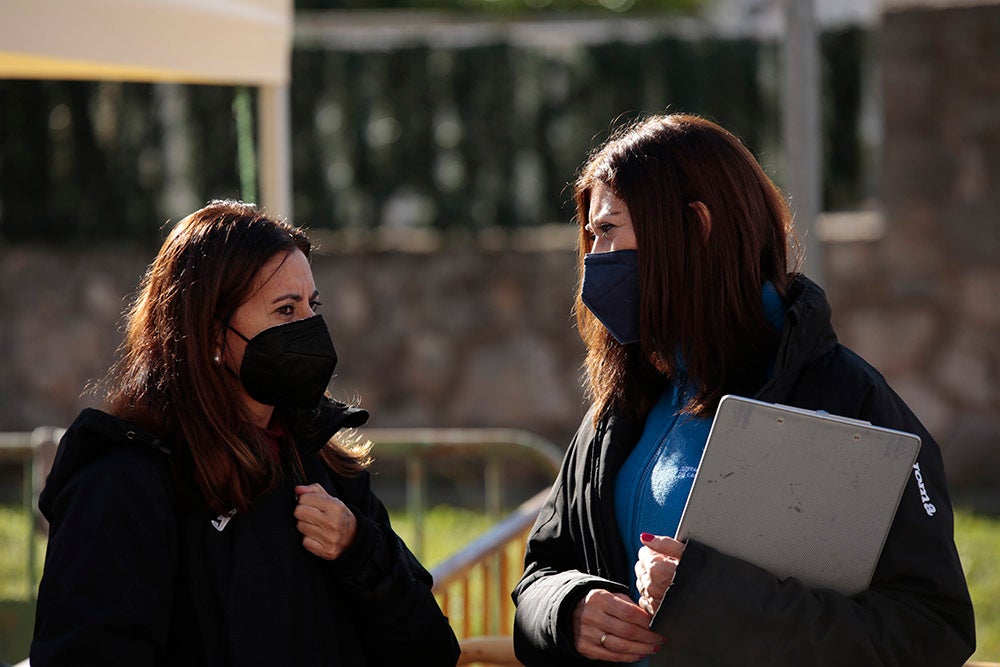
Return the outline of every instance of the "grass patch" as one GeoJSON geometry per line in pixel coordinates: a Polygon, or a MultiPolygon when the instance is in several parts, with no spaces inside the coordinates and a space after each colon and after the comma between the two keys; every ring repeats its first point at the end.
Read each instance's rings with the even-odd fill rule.
{"type": "Polygon", "coordinates": [[[955,528],[956,541],[967,579],[976,614],[977,648],[972,660],[1000,662],[1000,570],[997,566],[997,559],[1000,554],[1000,517],[990,517],[966,511],[956,511],[955,528]]]}
{"type": "Polygon", "coordinates": [[[36,552],[36,571],[30,575],[28,569],[28,552],[29,516],[18,507],[0,506],[0,662],[16,663],[27,656],[33,626],[34,608],[32,592],[40,577],[44,557],[45,539],[40,536],[35,536],[36,552]]]}
{"type": "MultiPolygon", "coordinates": [[[[425,529],[423,552],[417,554],[423,565],[429,569],[438,564],[476,538],[487,531],[491,524],[487,516],[481,511],[451,507],[442,505],[427,510],[424,515],[425,529]]],[[[415,526],[412,518],[403,510],[390,511],[390,519],[394,530],[412,550],[416,551],[415,526]]]]}
{"type": "Polygon", "coordinates": [[[29,555],[28,550],[29,516],[18,506],[0,506],[0,600],[27,600],[31,598],[32,588],[40,579],[44,557],[46,541],[43,536],[36,536],[36,571],[33,577],[29,579],[28,566],[29,555]]]}
{"type": "MultiPolygon", "coordinates": [[[[438,599],[458,637],[499,634],[505,625],[508,629],[502,632],[509,634],[513,618],[514,608],[507,589],[511,588],[521,574],[523,565],[523,545],[513,544],[507,548],[507,571],[505,577],[500,574],[500,563],[496,562],[469,570],[467,587],[457,583],[449,584],[446,595],[438,594],[438,599]],[[507,581],[506,587],[501,585],[501,581],[507,581]]],[[[431,569],[487,531],[492,523],[483,512],[438,505],[425,513],[425,538],[422,555],[418,554],[425,567],[431,569]]],[[[390,512],[393,528],[411,549],[415,550],[415,527],[411,517],[402,510],[390,512]]]]}

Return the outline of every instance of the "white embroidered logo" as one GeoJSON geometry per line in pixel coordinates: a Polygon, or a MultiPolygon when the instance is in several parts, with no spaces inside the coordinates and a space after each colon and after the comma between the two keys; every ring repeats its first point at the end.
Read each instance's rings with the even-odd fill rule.
{"type": "Polygon", "coordinates": [[[237,513],[237,509],[235,508],[226,513],[220,515],[210,522],[217,531],[222,532],[233,516],[237,513]]]}
{"type": "Polygon", "coordinates": [[[936,511],[936,507],[930,502],[930,498],[924,483],[919,464],[918,462],[913,465],[915,479],[917,482],[923,506],[928,516],[933,516],[936,511]]]}

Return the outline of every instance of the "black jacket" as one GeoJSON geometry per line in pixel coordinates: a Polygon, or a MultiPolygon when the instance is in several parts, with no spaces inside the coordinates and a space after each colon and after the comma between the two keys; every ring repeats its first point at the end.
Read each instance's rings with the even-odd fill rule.
{"type": "MultiPolygon", "coordinates": [[[[822,290],[803,277],[796,278],[772,376],[755,398],[866,420],[876,425],[917,433],[923,441],[918,460],[925,500],[915,474],[906,487],[869,590],[849,598],[829,590],[808,590],[796,579],[780,580],[766,571],[690,540],[659,613],[666,619],[665,641],[658,654],[674,667],[703,666],[883,665],[944,667],[961,665],[975,648],[973,611],[953,538],[953,517],[938,445],[876,370],[838,342],[830,323],[830,310],[822,290]]],[[[594,428],[592,414],[586,416],[567,452],[561,471],[528,540],[525,573],[512,595],[517,606],[514,635],[516,654],[527,665],[594,665],[574,651],[571,618],[577,602],[594,587],[627,593],[635,575],[622,550],[613,503],[615,476],[642,432],[643,424],[609,414],[594,428]]]]}
{"type": "Polygon", "coordinates": [[[293,513],[296,501],[290,480],[255,501],[250,512],[235,514],[225,525],[201,503],[183,502],[170,467],[170,448],[154,434],[95,409],[84,410],[64,436],[39,504],[52,528],[40,587],[31,660],[33,667],[55,666],[256,665],[341,666],[420,664],[455,665],[459,652],[457,640],[431,592],[431,578],[391,529],[385,508],[371,491],[368,473],[349,479],[332,474],[315,453],[339,427],[363,424],[368,413],[326,401],[309,419],[289,421],[308,482],[317,482],[352,509],[357,518],[357,534],[351,546],[335,561],[324,561],[305,550],[293,513]]]}

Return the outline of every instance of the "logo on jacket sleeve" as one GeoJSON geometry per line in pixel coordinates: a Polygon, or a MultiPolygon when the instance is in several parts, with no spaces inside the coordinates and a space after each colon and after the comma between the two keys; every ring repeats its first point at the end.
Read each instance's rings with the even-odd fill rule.
{"type": "Polygon", "coordinates": [[[220,515],[211,521],[211,523],[216,530],[220,532],[224,530],[232,517],[237,513],[237,509],[235,507],[227,513],[220,515]]]}
{"type": "Polygon", "coordinates": [[[928,516],[933,516],[936,511],[936,507],[930,502],[930,498],[924,483],[919,463],[918,462],[913,465],[914,473],[923,506],[928,516]]]}

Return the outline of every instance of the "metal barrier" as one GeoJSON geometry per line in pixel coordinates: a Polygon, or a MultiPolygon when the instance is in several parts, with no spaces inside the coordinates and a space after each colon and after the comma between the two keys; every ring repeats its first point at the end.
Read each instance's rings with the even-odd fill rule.
{"type": "MultiPolygon", "coordinates": [[[[555,477],[564,454],[554,444],[532,433],[513,429],[421,428],[417,429],[366,429],[361,433],[374,443],[374,455],[379,459],[402,459],[406,469],[406,505],[413,522],[415,535],[409,546],[419,556],[424,550],[428,463],[434,459],[455,454],[482,459],[484,467],[484,496],[487,513],[499,521],[488,531],[432,569],[434,591],[446,613],[457,621],[455,631],[460,638],[488,635],[508,636],[512,633],[513,607],[509,593],[521,571],[525,540],[548,490],[539,493],[502,520],[503,462],[513,460],[529,464],[555,477]]],[[[39,520],[47,528],[37,510],[37,500],[64,429],[43,426],[30,433],[0,433],[0,461],[22,462],[24,478],[22,503],[30,518],[28,536],[28,562],[25,574],[32,605],[36,591],[35,580],[38,559],[34,536],[39,520]]]]}
{"type": "Polygon", "coordinates": [[[459,453],[466,456],[482,458],[484,462],[484,490],[486,511],[490,517],[497,521],[501,520],[503,479],[502,464],[505,459],[531,463],[556,477],[564,453],[549,441],[532,433],[516,429],[482,428],[400,428],[396,429],[364,429],[360,432],[374,443],[373,454],[376,459],[396,458],[405,460],[406,472],[406,506],[414,525],[414,539],[407,544],[419,558],[424,554],[424,535],[427,492],[426,481],[428,461],[442,456],[459,453]]]}
{"type": "Polygon", "coordinates": [[[35,537],[36,528],[40,525],[43,530],[47,530],[47,525],[37,510],[38,496],[44,484],[46,476],[54,458],[57,445],[66,429],[52,427],[39,427],[30,432],[8,432],[0,433],[0,463],[18,462],[22,463],[22,507],[29,518],[27,536],[28,561],[25,573],[29,597],[33,600],[36,594],[35,576],[38,558],[35,537]]]}
{"type": "Polygon", "coordinates": [[[482,458],[484,463],[484,492],[487,514],[499,521],[485,533],[432,569],[434,591],[460,638],[488,635],[511,635],[514,608],[509,593],[521,573],[526,537],[548,492],[547,488],[521,505],[511,514],[501,520],[503,479],[502,461],[513,459],[539,467],[554,478],[560,467],[563,452],[549,441],[524,431],[508,429],[448,429],[370,429],[362,432],[374,443],[373,453],[377,459],[400,458],[405,460],[407,509],[414,522],[415,536],[408,546],[419,556],[423,553],[424,542],[427,462],[441,456],[455,454],[482,458]]]}
{"type": "MultiPolygon", "coordinates": [[[[503,520],[431,570],[434,581],[433,590],[447,615],[460,617],[455,632],[470,653],[460,664],[479,661],[501,664],[516,664],[508,637],[512,633],[513,607],[509,594],[520,568],[525,540],[549,491],[545,489],[521,505],[503,520]],[[475,613],[471,603],[474,596],[481,601],[481,609],[475,613]],[[517,551],[518,558],[510,559],[511,551],[517,551]],[[493,661],[488,656],[503,656],[493,661]]],[[[416,541],[422,548],[426,491],[425,460],[439,455],[458,452],[484,457],[487,507],[499,514],[502,483],[501,461],[513,454],[522,460],[529,460],[555,474],[560,466],[562,452],[548,441],[528,432],[506,429],[366,429],[363,434],[374,443],[378,457],[404,456],[407,468],[407,506],[418,528],[416,541]]],[[[24,470],[22,501],[30,516],[38,520],[37,499],[64,428],[40,427],[29,433],[0,433],[0,462],[21,462],[24,470]]],[[[34,520],[29,523],[29,562],[26,574],[32,599],[35,593],[34,578],[37,558],[34,536],[36,524],[34,520]]],[[[967,662],[965,667],[1000,667],[1000,662],[967,662]]],[[[29,660],[24,660],[14,667],[30,667],[29,660]]]]}
{"type": "Polygon", "coordinates": [[[430,571],[434,579],[433,590],[446,614],[453,619],[453,628],[460,639],[476,636],[507,636],[512,633],[514,608],[510,595],[514,582],[520,576],[527,536],[550,490],[546,489],[521,505],[512,514],[430,571]],[[481,607],[473,610],[472,599],[481,600],[481,607]],[[458,598],[457,606],[452,604],[458,598]]]}
{"type": "Polygon", "coordinates": [[[24,580],[23,597],[16,595],[9,599],[0,599],[0,655],[7,657],[27,654],[34,622],[35,599],[37,594],[37,573],[39,569],[39,551],[37,545],[37,531],[47,531],[47,525],[37,510],[37,500],[55,455],[58,440],[62,437],[63,429],[48,427],[40,427],[31,432],[13,433],[0,433],[0,461],[7,463],[20,463],[22,470],[22,483],[21,504],[27,527],[25,536],[27,552],[26,566],[23,572],[24,580]]]}
{"type": "MultiPolygon", "coordinates": [[[[562,452],[550,442],[532,433],[514,429],[472,428],[401,428],[397,429],[367,429],[362,433],[375,444],[375,455],[379,458],[401,458],[405,460],[407,509],[413,521],[415,536],[409,547],[419,556],[423,555],[424,543],[426,499],[426,462],[436,457],[457,453],[482,458],[485,466],[485,506],[489,515],[496,520],[501,518],[503,480],[502,463],[505,458],[529,462],[555,475],[561,462],[562,452]]],[[[35,595],[34,574],[37,569],[38,556],[34,538],[36,525],[45,530],[47,526],[37,510],[38,497],[54,458],[56,447],[66,429],[45,426],[30,432],[14,432],[0,433],[0,462],[20,462],[23,468],[22,507],[30,517],[28,533],[28,561],[25,574],[31,597],[35,595]]]]}

